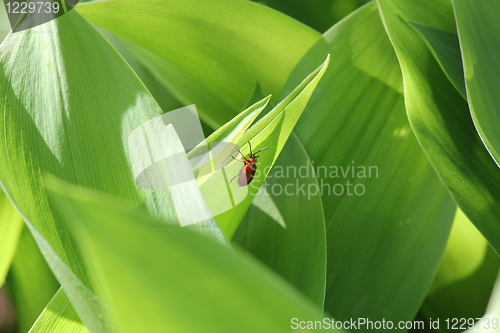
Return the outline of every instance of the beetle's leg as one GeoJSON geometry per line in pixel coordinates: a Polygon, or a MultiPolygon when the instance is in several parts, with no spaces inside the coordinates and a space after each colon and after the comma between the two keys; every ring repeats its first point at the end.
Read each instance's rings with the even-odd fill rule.
{"type": "Polygon", "coordinates": [[[241,174],[239,172],[237,175],[233,177],[230,181],[230,183],[241,174]]]}

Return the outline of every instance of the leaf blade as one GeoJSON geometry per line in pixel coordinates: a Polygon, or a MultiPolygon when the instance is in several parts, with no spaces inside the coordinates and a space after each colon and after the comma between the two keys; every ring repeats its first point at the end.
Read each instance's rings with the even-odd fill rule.
{"type": "MultiPolygon", "coordinates": [[[[497,222],[500,215],[499,203],[500,193],[499,170],[484,147],[471,119],[467,104],[455,90],[418,34],[402,22],[396,15],[396,10],[406,21],[431,22],[454,21],[452,9],[447,1],[437,2],[420,2],[421,6],[426,6],[433,15],[427,15],[422,12],[415,18],[414,4],[409,1],[399,2],[380,0],[380,7],[389,34],[397,52],[403,73],[405,88],[405,98],[408,116],[414,132],[438,174],[459,207],[483,234],[498,254],[500,247],[500,226],[497,222]]],[[[439,22],[434,25],[439,27],[439,22]]]]}
{"type": "Polygon", "coordinates": [[[325,33],[322,41],[312,49],[296,68],[283,94],[311,69],[313,63],[328,53],[332,53],[332,62],[317,88],[296,128],[297,133],[314,163],[319,180],[328,185],[322,194],[326,225],[328,250],[328,268],[325,310],[340,320],[365,317],[392,320],[412,320],[431,283],[443,252],[456,207],[440,182],[412,134],[404,109],[403,90],[398,62],[383,27],[375,2],[363,7],[325,33]],[[353,195],[353,185],[363,184],[367,192],[360,196],[353,195]],[[358,166],[365,168],[365,177],[357,178],[358,166]],[[347,180],[351,185],[351,196],[347,194],[347,180]],[[342,175],[341,167],[349,170],[346,176],[342,175]],[[353,178],[351,166],[357,167],[353,178]],[[420,256],[425,252],[427,260],[420,256]]]}
{"type": "Polygon", "coordinates": [[[290,72],[303,55],[320,37],[317,32],[280,13],[261,5],[246,1],[215,1],[206,0],[194,2],[186,1],[146,1],[128,0],[126,1],[104,1],[87,3],[76,8],[93,23],[106,29],[134,43],[141,48],[135,49],[136,54],[153,73],[159,73],[158,79],[173,91],[178,99],[185,104],[196,104],[209,124],[216,128],[228,121],[235,115],[236,111],[243,109],[258,81],[266,94],[272,94],[277,98],[290,72]]]}
{"type": "MultiPolygon", "coordinates": [[[[254,178],[248,187],[241,187],[229,181],[231,192],[238,204],[232,205],[234,209],[225,210],[218,208],[224,206],[225,202],[221,195],[226,193],[226,183],[221,183],[220,177],[205,178],[199,186],[207,202],[214,197],[214,191],[219,194],[222,199],[214,201],[209,205],[213,211],[224,211],[220,215],[214,214],[221,229],[228,237],[232,237],[245,213],[282,150],[315,88],[325,72],[329,63],[329,55],[327,55],[326,60],[303,80],[298,86],[266,115],[242,134],[235,144],[241,148],[241,152],[246,155],[250,154],[250,149],[247,143],[250,142],[255,151],[262,148],[269,147],[266,151],[267,158],[261,157],[258,168],[254,178]]],[[[237,161],[231,161],[224,170],[229,175],[236,175],[241,169],[241,163],[237,161]]],[[[229,159],[230,156],[226,155],[221,159],[229,159]]]]}
{"type": "Polygon", "coordinates": [[[89,332],[83,324],[68,299],[62,288],[61,287],[47,305],[31,328],[28,333],[60,332],[75,333],[87,333],[89,332]]]}
{"type": "MultiPolygon", "coordinates": [[[[296,136],[292,135],[285,146],[284,151],[289,153],[280,155],[264,185],[259,192],[264,202],[273,202],[278,212],[279,218],[270,215],[258,208],[253,207],[247,211],[232,241],[240,245],[291,283],[323,309],[324,304],[326,283],[326,243],[325,226],[321,196],[317,193],[301,194],[300,189],[318,186],[318,180],[311,174],[306,179],[298,178],[296,183],[291,184],[285,176],[285,170],[290,170],[290,165],[299,167],[311,163],[304,148],[296,136]]],[[[254,202],[258,199],[257,195],[254,202]]]]}
{"type": "Polygon", "coordinates": [[[161,332],[166,329],[178,331],[224,331],[253,332],[267,330],[287,333],[290,329],[290,319],[294,316],[321,319],[321,310],[259,264],[238,251],[233,251],[209,239],[187,229],[174,226],[166,226],[148,216],[120,207],[114,199],[103,199],[102,195],[97,196],[89,191],[80,190],[78,195],[67,196],[70,186],[61,182],[52,181],[50,187],[52,192],[67,208],[64,212],[77,226],[77,232],[83,239],[84,248],[94,268],[113,313],[117,327],[123,332],[136,332],[144,327],[144,322],[148,322],[148,332],[161,332]],[[127,294],[122,293],[124,286],[138,286],[127,294]],[[247,315],[248,311],[258,317],[260,321],[254,321],[247,315]],[[141,300],[146,301],[140,310],[134,305],[141,300]],[[197,321],[192,320],[193,313],[197,313],[197,321]],[[174,255],[164,256],[166,252],[174,255]]]}
{"type": "Polygon", "coordinates": [[[0,257],[0,289],[3,285],[8,271],[15,254],[19,238],[20,237],[23,225],[23,221],[12,206],[7,197],[2,191],[0,194],[0,253],[3,253],[0,257]]]}
{"type": "MultiPolygon", "coordinates": [[[[77,243],[56,211],[57,202],[50,201],[44,187],[43,173],[49,172],[73,183],[93,187],[143,206],[157,216],[179,221],[172,209],[172,199],[168,191],[154,191],[138,188],[131,172],[128,139],[129,134],[150,119],[161,115],[161,110],[144,86],[119,55],[101,35],[77,11],[71,11],[57,19],[31,29],[9,35],[0,48],[0,113],[2,117],[0,147],[3,158],[0,162],[0,179],[3,187],[24,217],[29,228],[75,308],[89,329],[96,332],[107,331],[108,327],[99,316],[102,305],[94,296],[92,280],[84,259],[80,256],[77,243]]],[[[203,226],[220,235],[220,230],[211,219],[203,226]]]]}
{"type": "Polygon", "coordinates": [[[496,87],[500,84],[499,72],[495,66],[490,66],[491,59],[495,59],[499,50],[497,46],[500,41],[499,35],[500,27],[495,15],[500,9],[499,3],[484,1],[479,1],[472,3],[465,1],[452,1],[456,17],[461,49],[463,58],[468,100],[475,126],[484,144],[496,163],[500,167],[500,140],[498,124],[500,120],[499,103],[496,87]]]}

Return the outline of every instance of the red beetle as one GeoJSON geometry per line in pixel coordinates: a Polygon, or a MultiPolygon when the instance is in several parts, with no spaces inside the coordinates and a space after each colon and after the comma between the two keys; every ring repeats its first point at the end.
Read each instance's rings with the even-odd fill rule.
{"type": "Polygon", "coordinates": [[[234,156],[230,156],[235,160],[244,163],[243,167],[237,175],[231,179],[231,183],[238,176],[238,186],[245,186],[251,183],[256,172],[257,168],[256,164],[258,163],[257,158],[260,157],[254,154],[260,152],[269,148],[270,147],[266,147],[261,149],[254,153],[253,154],[250,142],[248,142],[250,149],[250,153],[246,159],[245,155],[238,149],[237,151],[242,155],[243,160],[236,159],[234,156]]]}

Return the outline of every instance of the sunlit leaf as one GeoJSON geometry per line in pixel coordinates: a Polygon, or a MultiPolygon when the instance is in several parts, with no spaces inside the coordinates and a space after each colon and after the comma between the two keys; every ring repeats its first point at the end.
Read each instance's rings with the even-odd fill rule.
{"type": "Polygon", "coordinates": [[[6,37],[10,30],[11,29],[10,24],[6,11],[5,6],[0,6],[0,41],[1,41],[6,37]]]}
{"type": "Polygon", "coordinates": [[[0,288],[4,284],[6,275],[9,269],[17,247],[18,242],[23,226],[23,222],[21,218],[9,201],[5,195],[0,189],[0,268],[0,288]]]}
{"type": "MultiPolygon", "coordinates": [[[[95,332],[107,331],[108,327],[100,316],[102,304],[94,295],[92,280],[76,243],[54,208],[58,204],[47,199],[41,174],[49,172],[73,183],[112,193],[139,206],[144,206],[155,215],[172,221],[179,220],[172,208],[172,200],[167,190],[153,191],[137,187],[132,174],[129,156],[128,137],[131,132],[149,120],[160,115],[161,111],[155,101],[123,60],[104,38],[75,10],[57,19],[35,28],[9,35],[0,48],[0,111],[1,117],[0,130],[3,134],[0,139],[0,179],[7,192],[24,216],[30,229],[45,257],[78,313],[89,329],[95,332]]],[[[200,228],[215,238],[223,236],[213,220],[208,220],[200,228]]]]}
{"type": "Polygon", "coordinates": [[[165,224],[149,217],[118,206],[114,200],[106,200],[100,195],[73,189],[69,185],[53,181],[49,183],[68,220],[76,227],[75,231],[82,240],[84,251],[96,273],[101,289],[106,296],[118,332],[138,332],[143,330],[146,322],[148,332],[266,332],[290,332],[290,319],[296,317],[302,320],[320,320],[322,316],[321,308],[317,307],[282,280],[243,253],[229,249],[209,239],[187,229],[165,224]]]}
{"type": "MultiPolygon", "coordinates": [[[[257,172],[254,179],[249,186],[240,187],[236,182],[229,181],[230,188],[233,201],[229,202],[225,195],[227,191],[225,179],[229,180],[239,173],[242,167],[241,162],[231,160],[229,152],[222,154],[222,159],[231,161],[224,170],[225,174],[214,176],[199,180],[200,188],[214,215],[218,215],[216,219],[221,228],[228,237],[232,237],[241,220],[252,201],[284,146],[315,88],[328,67],[329,56],[326,60],[310,74],[287,96],[265,116],[243,133],[245,128],[240,129],[242,135],[234,142],[237,146],[242,147],[240,151],[246,156],[250,153],[250,144],[253,148],[253,152],[265,148],[270,148],[260,154],[257,172]],[[226,209],[235,202],[234,209],[226,209]],[[223,212],[220,216],[214,212],[223,212]]],[[[212,136],[217,137],[217,130],[212,136]]],[[[206,141],[210,143],[211,139],[206,141]]]]}
{"type": "Polygon", "coordinates": [[[238,112],[244,108],[258,81],[265,94],[273,94],[276,102],[283,86],[292,69],[305,53],[320,37],[318,33],[287,16],[258,4],[247,1],[222,0],[215,2],[208,0],[195,1],[135,0],[117,1],[113,0],[92,2],[78,6],[78,10],[93,23],[124,38],[140,47],[134,49],[136,54],[158,79],[168,87],[180,101],[187,105],[195,103],[209,125],[216,128],[228,121],[238,112]]]}
{"type": "MultiPolygon", "coordinates": [[[[483,316],[495,281],[499,266],[499,259],[482,235],[460,210],[458,209],[442,261],[430,290],[421,308],[422,313],[433,320],[440,318],[441,322],[449,318],[477,318],[483,316]]],[[[438,332],[448,332],[444,322],[438,332]]]]}
{"type": "Polygon", "coordinates": [[[383,26],[375,3],[370,3],[325,33],[324,40],[313,48],[299,64],[290,78],[285,94],[329,52],[332,56],[331,64],[317,88],[296,127],[296,131],[313,163],[322,193],[327,235],[327,285],[325,309],[336,318],[344,320],[351,318],[369,318],[373,320],[412,320],[421,304],[437,270],[446,242],[456,207],[430,165],[412,133],[404,108],[402,80],[398,62],[383,26]]]}
{"type": "Polygon", "coordinates": [[[87,333],[89,332],[83,324],[73,308],[66,295],[61,288],[54,296],[43,311],[33,326],[28,333],[64,332],[65,333],[87,333]]]}
{"type": "Polygon", "coordinates": [[[323,307],[325,294],[326,268],[326,242],[323,212],[319,188],[316,177],[310,172],[306,178],[298,177],[294,179],[287,177],[287,173],[297,173],[299,168],[289,168],[296,165],[306,166],[310,161],[304,148],[293,134],[285,146],[294,154],[281,154],[276,161],[270,174],[261,188],[254,201],[261,200],[263,205],[273,203],[275,211],[273,215],[273,209],[262,210],[254,206],[250,208],[235,235],[234,241],[246,249],[294,285],[318,305],[323,307]]]}
{"type": "Polygon", "coordinates": [[[144,84],[155,100],[164,112],[174,110],[183,106],[180,102],[175,99],[169,92],[154,76],[137,58],[119,37],[103,29],[98,29],[120,54],[130,66],[144,84]]]}
{"type": "Polygon", "coordinates": [[[500,23],[498,19],[498,13],[500,13],[500,2],[484,0],[472,1],[452,0],[457,22],[457,29],[459,34],[467,89],[467,96],[474,123],[487,149],[500,167],[500,98],[497,90],[500,85],[500,70],[495,62],[500,51],[500,23]]]}
{"type": "Polygon", "coordinates": [[[417,32],[402,21],[401,18],[413,22],[418,22],[446,30],[454,29],[451,4],[447,1],[422,1],[418,2],[406,1],[379,0],[381,13],[400,62],[405,86],[405,101],[409,119],[413,130],[426,154],[442,180],[461,209],[483,234],[498,254],[500,250],[500,225],[498,221],[500,217],[500,171],[486,150],[477,133],[469,113],[468,105],[452,85],[417,32]],[[416,6],[420,7],[419,11],[415,11],[416,6]],[[422,8],[428,8],[425,12],[422,8]]]}
{"type": "MultiPolygon", "coordinates": [[[[210,124],[215,127],[224,120],[239,112],[242,105],[254,91],[255,86],[267,93],[274,93],[276,97],[295,64],[309,47],[318,39],[319,35],[279,13],[260,6],[243,2],[218,2],[217,6],[211,8],[210,15],[201,17],[194,13],[206,6],[205,2],[174,3],[169,1],[157,2],[144,2],[130,1],[117,3],[94,3],[79,7],[81,12],[93,22],[131,41],[128,45],[161,82],[172,90],[180,100],[196,104],[210,124]],[[155,14],[147,16],[136,15],[137,9],[156,5],[155,14]],[[207,45],[218,52],[193,52],[192,44],[207,45]],[[186,34],[173,34],[172,25],[188,29],[186,34]],[[125,18],[130,26],[124,27],[120,22],[125,18]],[[189,67],[184,66],[185,59],[190,59],[189,67]],[[252,29],[244,28],[252,20],[252,29]],[[211,33],[217,33],[217,38],[210,38],[211,33]],[[222,64],[214,71],[213,64],[222,64]],[[175,46],[174,52],[164,51],[175,46]],[[137,35],[137,28],[142,29],[141,35],[137,35]],[[261,57],[254,54],[265,54],[270,56],[261,57]],[[240,17],[240,12],[245,12],[245,17],[240,17]],[[205,29],[213,26],[214,31],[205,29]],[[198,33],[201,26],[203,33],[198,33]],[[239,44],[246,40],[246,45],[239,44]],[[260,24],[266,25],[263,30],[260,24]],[[142,47],[134,46],[132,42],[142,47]],[[109,5],[115,6],[110,10],[109,5]],[[136,28],[129,29],[135,24],[136,28]]],[[[300,237],[317,237],[318,252],[301,253],[301,258],[316,268],[324,267],[321,251],[322,235],[322,211],[316,195],[312,195],[317,203],[301,211],[299,216],[288,213],[288,219],[296,217],[302,221],[313,216],[319,217],[313,225],[297,226],[293,239],[304,244],[300,237]]],[[[320,296],[318,292],[323,284],[321,274],[315,274],[314,270],[298,275],[284,274],[300,286],[308,286],[318,303],[322,303],[324,296],[320,296]]],[[[246,202],[237,208],[238,212],[231,211],[218,220],[229,235],[233,233],[248,206],[246,202]]],[[[270,196],[266,201],[267,205],[261,205],[272,218],[282,221],[283,217],[277,209],[275,201],[281,199],[270,196]]],[[[238,142],[241,146],[247,143],[238,141],[239,137],[223,135],[225,128],[214,133],[206,142],[223,141],[238,142]]],[[[225,180],[214,178],[204,186],[207,199],[213,200],[215,189],[223,185],[225,180]]],[[[266,151],[259,163],[259,169],[264,170],[273,159],[266,151]]],[[[233,171],[227,173],[227,181],[237,175],[242,165],[236,162],[233,171]]],[[[283,263],[284,267],[291,265],[296,260],[291,257],[275,259],[283,263]]],[[[278,248],[296,247],[279,242],[275,246],[277,253],[282,253],[278,248]]],[[[282,153],[291,156],[297,154],[285,146],[282,153]]],[[[253,147],[260,147],[259,140],[251,139],[253,147]]],[[[290,166],[300,167],[296,160],[288,161],[290,166]]],[[[208,204],[223,207],[221,202],[208,204]]],[[[256,179],[252,187],[258,187],[256,179]]],[[[237,133],[242,136],[242,127],[237,133]]],[[[291,225],[296,225],[295,221],[290,221],[291,225]]],[[[285,134],[280,140],[287,139],[285,134]]],[[[296,142],[300,145],[300,141],[295,137],[296,142]]],[[[273,149],[274,143],[269,146],[273,149]]]]}

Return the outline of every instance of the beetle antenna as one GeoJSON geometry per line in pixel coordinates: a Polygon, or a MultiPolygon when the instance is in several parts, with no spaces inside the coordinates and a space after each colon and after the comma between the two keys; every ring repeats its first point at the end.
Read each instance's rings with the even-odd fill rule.
{"type": "Polygon", "coordinates": [[[269,149],[269,147],[264,147],[266,148],[263,148],[255,152],[255,154],[264,150],[269,149]]]}
{"type": "Polygon", "coordinates": [[[252,150],[251,144],[249,140],[248,142],[250,150],[250,154],[253,155],[252,150]]]}
{"type": "Polygon", "coordinates": [[[232,154],[231,157],[232,158],[237,161],[240,162],[245,163],[245,161],[235,158],[232,154]]]}

